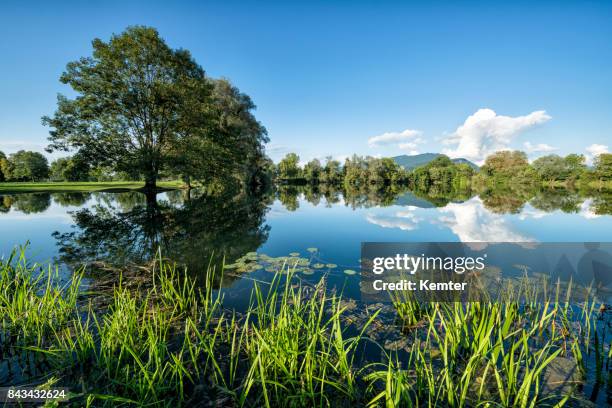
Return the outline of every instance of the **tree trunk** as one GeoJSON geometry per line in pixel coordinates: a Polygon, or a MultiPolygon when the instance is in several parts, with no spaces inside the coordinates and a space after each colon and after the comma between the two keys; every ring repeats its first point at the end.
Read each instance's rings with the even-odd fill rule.
{"type": "Polygon", "coordinates": [[[157,175],[155,172],[151,172],[145,176],[145,183],[144,190],[152,192],[155,192],[157,188],[156,183],[157,179],[157,175]]]}

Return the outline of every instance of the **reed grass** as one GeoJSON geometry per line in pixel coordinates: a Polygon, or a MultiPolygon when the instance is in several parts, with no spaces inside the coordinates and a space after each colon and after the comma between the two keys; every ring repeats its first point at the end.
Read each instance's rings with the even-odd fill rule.
{"type": "Polygon", "coordinates": [[[507,407],[562,406],[572,398],[572,392],[550,393],[543,377],[556,358],[572,359],[585,378],[591,376],[602,382],[610,363],[609,339],[597,324],[599,308],[591,298],[577,307],[560,298],[559,290],[549,290],[546,299],[532,292],[529,284],[520,283],[500,302],[445,303],[431,302],[424,304],[409,296],[393,298],[401,328],[412,340],[405,350],[390,352],[366,337],[367,328],[380,317],[378,312],[366,315],[358,326],[351,326],[343,319],[347,312],[346,303],[321,280],[315,287],[302,284],[291,265],[282,266],[269,283],[255,282],[249,308],[243,313],[224,309],[223,294],[212,285],[222,279],[223,272],[208,268],[200,286],[183,270],[159,258],[153,266],[142,271],[146,276],[136,285],[128,285],[120,274],[108,295],[108,302],[102,305],[81,289],[82,271],[76,271],[65,285],[58,283],[57,270],[29,264],[23,248],[0,263],[0,331],[3,359],[10,353],[38,365],[28,382],[70,386],[73,406],[193,406],[205,400],[216,406],[279,407],[328,406],[411,407],[421,406],[460,407],[501,406],[507,407]],[[370,344],[379,357],[364,364],[362,351],[370,344]]]}

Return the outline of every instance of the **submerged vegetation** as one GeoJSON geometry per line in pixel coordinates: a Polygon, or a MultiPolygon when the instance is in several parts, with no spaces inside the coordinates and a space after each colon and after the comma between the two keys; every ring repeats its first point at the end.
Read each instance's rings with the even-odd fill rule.
{"type": "MultiPolygon", "coordinates": [[[[327,286],[325,277],[313,284],[301,278],[307,268],[296,255],[277,260],[255,254],[237,263],[233,268],[264,260],[277,268],[267,281],[254,280],[246,310],[226,309],[224,292],[218,289],[226,271],[207,268],[200,286],[186,271],[159,258],[147,268],[126,269],[83,285],[83,272],[76,271],[68,281],[59,280],[53,268],[29,264],[23,250],[0,262],[0,338],[2,354],[1,382],[70,387],[71,406],[349,406],[453,406],[561,406],[586,397],[596,401],[598,391],[609,379],[610,344],[608,311],[589,299],[579,305],[572,305],[552,293],[544,300],[529,299],[530,283],[521,280],[503,303],[417,303],[409,297],[396,297],[392,305],[358,303],[327,286]]],[[[331,270],[337,265],[320,265],[331,270]]]]}

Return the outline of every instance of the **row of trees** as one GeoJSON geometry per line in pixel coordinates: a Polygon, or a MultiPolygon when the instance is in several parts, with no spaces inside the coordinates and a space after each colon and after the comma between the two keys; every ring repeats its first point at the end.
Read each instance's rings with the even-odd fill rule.
{"type": "Polygon", "coordinates": [[[49,165],[48,159],[42,153],[22,150],[7,156],[5,153],[0,151],[0,182],[18,182],[55,181],[108,181],[116,179],[123,180],[129,180],[128,175],[124,174],[113,173],[112,170],[105,168],[94,168],[89,165],[81,155],[76,155],[69,157],[64,157],[56,159],[49,165]]]}
{"type": "Polygon", "coordinates": [[[391,158],[385,158],[363,157],[355,155],[346,159],[344,165],[330,157],[326,157],[324,165],[318,159],[314,159],[301,166],[299,156],[294,153],[289,153],[282,159],[274,169],[274,175],[277,180],[284,182],[300,182],[334,184],[342,183],[354,186],[385,183],[384,184],[396,183],[407,179],[408,173],[391,158]]]}
{"type": "Polygon", "coordinates": [[[433,187],[442,192],[469,187],[473,180],[482,183],[490,182],[501,183],[573,183],[579,181],[612,181],[612,154],[602,154],[596,157],[591,168],[587,168],[585,156],[577,154],[570,154],[564,157],[553,155],[543,156],[530,163],[525,153],[520,151],[499,151],[487,157],[483,166],[478,171],[468,164],[454,162],[445,155],[441,155],[423,166],[407,171],[390,158],[363,157],[355,155],[345,161],[344,165],[328,157],[323,165],[318,159],[314,159],[301,166],[299,156],[294,153],[287,154],[274,168],[275,178],[282,182],[296,183],[305,182],[311,183],[340,184],[355,186],[374,184],[404,184],[416,190],[429,190],[433,187]]]}
{"type": "Polygon", "coordinates": [[[276,180],[292,182],[306,181],[316,183],[324,183],[333,184],[340,183],[343,179],[343,175],[340,163],[328,156],[323,165],[318,159],[314,159],[305,164],[303,168],[300,165],[300,159],[298,155],[294,153],[288,153],[272,170],[276,180]]]}
{"type": "Polygon", "coordinates": [[[612,154],[607,153],[601,154],[594,159],[592,168],[587,168],[585,156],[577,154],[570,154],[564,157],[553,154],[541,157],[529,163],[526,153],[519,151],[500,151],[488,156],[478,176],[481,180],[492,179],[499,182],[536,182],[559,183],[573,183],[580,180],[591,181],[596,180],[604,182],[612,180],[612,154]]]}

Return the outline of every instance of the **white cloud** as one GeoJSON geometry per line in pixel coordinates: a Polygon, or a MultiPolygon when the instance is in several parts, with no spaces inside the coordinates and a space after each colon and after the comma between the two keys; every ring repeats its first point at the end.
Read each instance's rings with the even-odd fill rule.
{"type": "Polygon", "coordinates": [[[557,150],[559,149],[545,143],[535,144],[535,145],[528,141],[523,144],[526,152],[529,153],[547,152],[551,152],[557,150]]]}
{"type": "Polygon", "coordinates": [[[416,138],[422,134],[422,132],[417,130],[409,129],[399,132],[387,132],[380,135],[375,136],[368,138],[368,143],[369,147],[376,147],[380,146],[405,142],[411,139],[416,138]]]}
{"type": "Polygon", "coordinates": [[[544,111],[535,111],[527,115],[514,117],[499,115],[491,109],[480,109],[467,118],[464,123],[442,142],[447,145],[456,145],[452,148],[444,149],[443,152],[451,157],[462,157],[481,164],[488,155],[496,151],[507,149],[513,137],[520,133],[534,126],[547,122],[551,117],[544,111]]]}
{"type": "Polygon", "coordinates": [[[369,223],[377,225],[384,228],[394,228],[406,231],[410,231],[418,228],[418,225],[423,219],[412,212],[414,207],[408,207],[406,210],[398,211],[393,215],[387,215],[367,214],[366,219],[369,223]]]}
{"type": "Polygon", "coordinates": [[[591,164],[595,158],[601,154],[605,153],[609,153],[609,149],[607,145],[597,144],[593,144],[585,148],[586,152],[588,153],[586,158],[588,163],[591,164]]]}
{"type": "Polygon", "coordinates": [[[401,143],[398,144],[399,149],[407,151],[409,155],[415,155],[419,153],[418,148],[419,145],[425,143],[424,139],[418,138],[417,138],[412,141],[401,143]]]}

